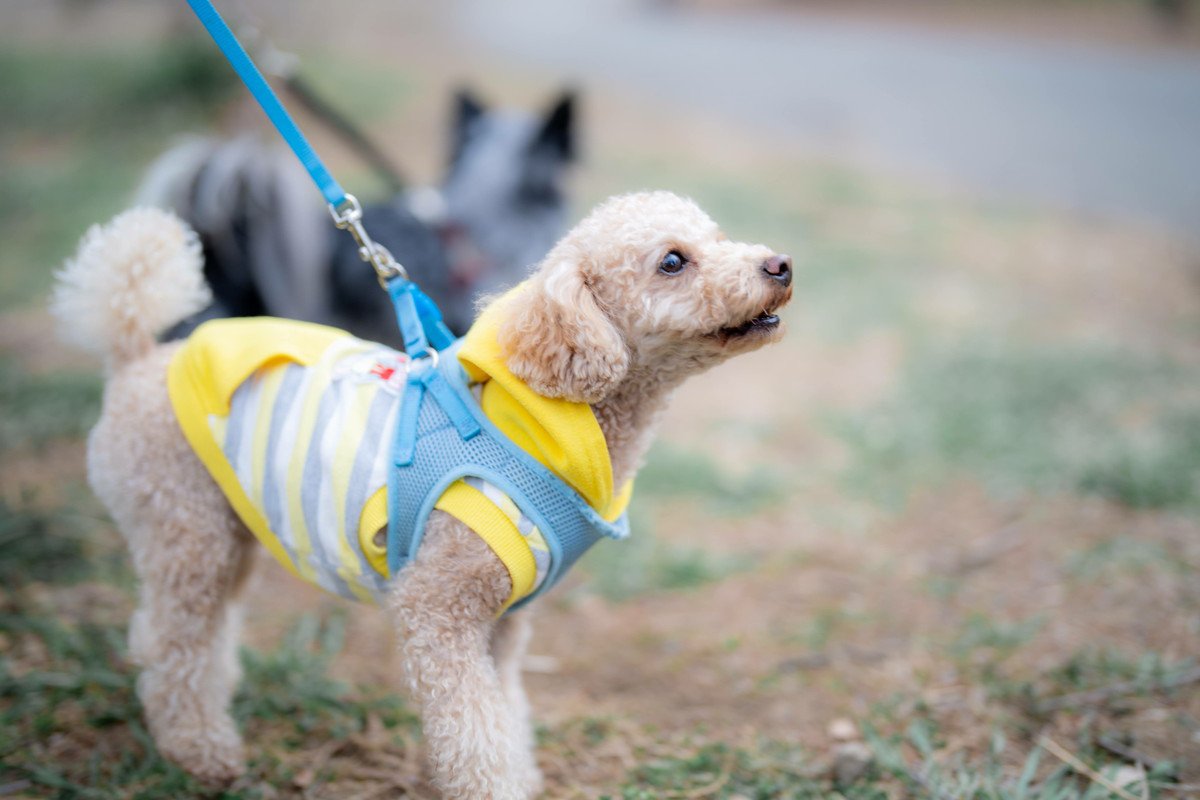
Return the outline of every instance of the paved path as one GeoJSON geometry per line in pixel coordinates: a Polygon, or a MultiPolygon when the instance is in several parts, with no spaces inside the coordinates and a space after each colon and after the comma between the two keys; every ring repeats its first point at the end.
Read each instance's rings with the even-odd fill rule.
{"type": "Polygon", "coordinates": [[[1020,41],[792,15],[674,12],[627,0],[505,0],[462,0],[446,19],[473,46],[589,84],[604,84],[680,107],[703,108],[792,138],[805,147],[950,180],[1003,195],[1112,217],[1151,220],[1200,240],[1200,56],[1188,53],[1140,52],[1090,46],[1020,41]]]}

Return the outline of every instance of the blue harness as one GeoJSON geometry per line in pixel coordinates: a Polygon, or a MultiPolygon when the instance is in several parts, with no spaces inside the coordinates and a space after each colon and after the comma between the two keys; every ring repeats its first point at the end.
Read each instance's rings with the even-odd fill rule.
{"type": "Polygon", "coordinates": [[[505,436],[484,414],[467,383],[466,373],[456,358],[461,339],[442,352],[436,364],[425,358],[415,363],[409,375],[396,432],[393,454],[395,467],[388,476],[389,521],[387,546],[389,574],[393,574],[413,558],[420,544],[427,520],[436,502],[452,483],[467,476],[479,477],[509,495],[525,515],[532,519],[544,536],[550,552],[550,570],[540,586],[512,607],[518,607],[555,584],[585,551],[602,538],[623,539],[630,533],[626,514],[613,523],[604,519],[581,495],[505,436]]]}
{"type": "Polygon", "coordinates": [[[389,517],[387,543],[388,571],[392,576],[415,556],[434,505],[452,483],[467,476],[481,478],[506,493],[539,528],[550,551],[550,569],[539,587],[511,607],[521,606],[557,582],[575,561],[600,538],[622,539],[629,535],[627,516],[607,522],[577,492],[506,437],[482,412],[456,356],[461,344],[444,324],[438,306],[413,283],[387,250],[370,239],[362,227],[359,203],[331,176],[210,0],[187,0],[190,6],[323,194],[337,227],[349,230],[359,244],[362,259],[371,263],[392,299],[407,353],[413,358],[397,423],[388,491],[389,517]]]}

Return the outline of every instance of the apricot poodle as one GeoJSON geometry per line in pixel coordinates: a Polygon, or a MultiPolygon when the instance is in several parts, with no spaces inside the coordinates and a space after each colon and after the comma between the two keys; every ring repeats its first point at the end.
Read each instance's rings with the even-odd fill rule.
{"type": "MultiPolygon", "coordinates": [[[[157,344],[156,335],[208,302],[197,237],[176,218],[161,210],[135,209],[90,230],[60,276],[53,307],[65,337],[103,357],[108,375],[101,418],[89,437],[88,479],[127,540],[140,583],[140,604],[131,621],[130,652],[141,669],[137,687],[154,740],[163,754],[206,782],[226,782],[244,771],[242,742],[229,707],[240,674],[236,655],[240,597],[258,547],[248,528],[184,436],[168,395],[167,366],[181,343],[157,344]]],[[[695,203],[666,192],[620,195],[601,204],[563,238],[519,288],[491,304],[500,321],[496,338],[508,370],[538,394],[590,405],[607,447],[615,486],[633,479],[673,390],[687,377],[780,338],[783,328],[775,312],[791,298],[791,260],[761,245],[732,242],[695,203]]],[[[511,573],[481,536],[447,513],[433,511],[416,556],[386,582],[383,598],[398,631],[407,685],[420,708],[433,780],[447,798],[529,798],[541,791],[528,705],[521,683],[521,662],[530,633],[526,612],[501,613],[513,589],[511,573]]]]}

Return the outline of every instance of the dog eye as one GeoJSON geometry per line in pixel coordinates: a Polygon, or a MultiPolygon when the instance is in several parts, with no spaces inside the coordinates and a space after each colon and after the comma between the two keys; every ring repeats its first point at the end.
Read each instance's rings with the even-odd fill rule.
{"type": "Polygon", "coordinates": [[[686,265],[686,260],[684,256],[677,251],[670,251],[661,261],[658,268],[660,272],[669,275],[674,275],[680,273],[686,265]]]}

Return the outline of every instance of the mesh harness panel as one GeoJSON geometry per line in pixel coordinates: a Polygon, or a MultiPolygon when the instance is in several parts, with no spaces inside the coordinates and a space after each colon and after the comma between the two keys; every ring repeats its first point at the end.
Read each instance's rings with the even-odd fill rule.
{"type": "Polygon", "coordinates": [[[623,539],[629,535],[628,521],[625,513],[615,522],[607,522],[576,491],[513,443],[485,416],[468,385],[466,375],[456,356],[461,340],[442,352],[437,367],[420,361],[409,376],[404,403],[407,419],[398,420],[388,488],[389,520],[387,550],[389,575],[394,575],[416,555],[432,507],[451,484],[466,476],[478,477],[502,489],[541,530],[550,552],[550,569],[541,585],[510,608],[517,608],[553,586],[590,547],[602,538],[623,539]]]}

